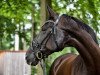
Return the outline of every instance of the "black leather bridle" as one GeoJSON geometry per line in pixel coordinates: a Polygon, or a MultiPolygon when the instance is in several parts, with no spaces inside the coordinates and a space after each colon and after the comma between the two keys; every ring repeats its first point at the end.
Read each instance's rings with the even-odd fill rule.
{"type": "Polygon", "coordinates": [[[60,17],[58,17],[58,18],[55,22],[51,20],[46,21],[45,23],[49,22],[47,23],[53,23],[52,27],[51,28],[51,29],[47,35],[42,41],[41,43],[37,43],[39,42],[35,39],[36,40],[32,41],[32,50],[35,50],[33,51],[38,60],[40,60],[48,56],[42,52],[43,48],[47,46],[46,45],[51,35],[52,36],[53,36],[54,41],[57,47],[58,50],[59,48],[56,38],[57,32],[57,24],[59,20],[60,17]],[[38,49],[33,49],[36,48],[38,49]]]}

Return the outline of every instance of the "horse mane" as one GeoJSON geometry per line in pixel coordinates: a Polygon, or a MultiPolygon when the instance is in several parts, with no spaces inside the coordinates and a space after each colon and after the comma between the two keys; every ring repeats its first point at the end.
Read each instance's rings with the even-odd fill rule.
{"type": "Polygon", "coordinates": [[[98,44],[98,43],[95,32],[94,31],[90,26],[81,21],[74,17],[64,14],[61,16],[63,16],[67,19],[73,19],[78,25],[80,27],[88,32],[92,37],[94,41],[98,44]]]}

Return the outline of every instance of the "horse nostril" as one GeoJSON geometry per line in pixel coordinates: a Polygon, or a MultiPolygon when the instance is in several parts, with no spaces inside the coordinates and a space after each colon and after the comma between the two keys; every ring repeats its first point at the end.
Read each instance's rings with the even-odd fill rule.
{"type": "Polygon", "coordinates": [[[27,54],[25,57],[26,61],[28,58],[27,54]]]}
{"type": "Polygon", "coordinates": [[[30,60],[27,55],[25,58],[27,64],[29,64],[30,60]]]}

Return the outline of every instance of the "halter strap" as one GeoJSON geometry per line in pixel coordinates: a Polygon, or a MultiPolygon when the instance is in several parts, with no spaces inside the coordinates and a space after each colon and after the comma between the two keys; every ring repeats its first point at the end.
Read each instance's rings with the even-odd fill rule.
{"type": "Polygon", "coordinates": [[[58,43],[57,42],[55,34],[56,36],[56,29],[55,29],[58,24],[57,24],[59,20],[62,15],[59,15],[58,18],[54,23],[54,25],[52,29],[53,29],[52,32],[53,30],[52,34],[53,33],[55,43],[58,49],[59,49],[58,43]]]}
{"type": "Polygon", "coordinates": [[[55,25],[56,27],[59,20],[62,15],[63,14],[59,15],[57,19],[54,23],[55,23],[55,25]]]}
{"type": "MultiPolygon", "coordinates": [[[[58,19],[55,22],[51,20],[49,20],[44,23],[51,22],[54,23],[53,27],[52,28],[51,30],[50,33],[47,34],[47,36],[43,40],[40,45],[40,43],[39,44],[37,40],[32,41],[32,50],[33,50],[33,47],[38,48],[39,47],[40,50],[38,50],[36,49],[34,52],[36,53],[36,57],[40,60],[40,58],[38,58],[37,53],[41,52],[41,54],[43,53],[41,51],[42,51],[42,48],[41,48],[43,45],[46,45],[51,35],[53,35],[53,38],[58,49],[59,49],[59,46],[56,39],[56,27],[58,24],[57,24],[61,16],[61,15],[60,16],[58,16],[58,19]],[[44,42],[44,40],[46,41],[44,42]],[[35,44],[34,46],[33,44],[35,44]],[[47,38],[47,39],[46,39],[47,38]],[[46,39],[46,40],[45,40],[46,39]],[[44,43],[44,44],[43,44],[44,43]]],[[[43,57],[46,57],[46,55],[43,56],[43,57]]],[[[41,55],[42,56],[42,55],[41,55]]],[[[42,59],[42,58],[41,58],[42,59]]]]}

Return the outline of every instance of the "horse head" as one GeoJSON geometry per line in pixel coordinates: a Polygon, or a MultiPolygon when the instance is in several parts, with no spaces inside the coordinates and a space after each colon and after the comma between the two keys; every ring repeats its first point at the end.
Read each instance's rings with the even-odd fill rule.
{"type": "Polygon", "coordinates": [[[44,24],[41,28],[40,32],[33,40],[27,52],[26,53],[26,60],[28,64],[36,66],[34,65],[37,65],[40,60],[45,58],[47,57],[54,52],[60,51],[61,50],[66,46],[70,46],[70,44],[67,44],[67,40],[71,38],[72,37],[74,37],[74,35],[70,35],[70,33],[66,31],[66,27],[69,28],[72,26],[74,29],[74,31],[76,27],[76,31],[79,26],[82,29],[87,31],[93,38],[95,42],[97,42],[95,34],[92,29],[88,26],[84,24],[80,21],[75,18],[64,14],[60,16],[55,13],[51,8],[47,6],[48,14],[49,14],[49,18],[44,24]],[[78,23],[82,23],[81,25],[79,24],[78,26],[78,23]],[[92,32],[89,32],[90,31],[92,32]]]}

